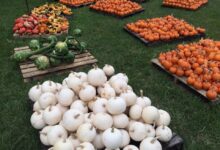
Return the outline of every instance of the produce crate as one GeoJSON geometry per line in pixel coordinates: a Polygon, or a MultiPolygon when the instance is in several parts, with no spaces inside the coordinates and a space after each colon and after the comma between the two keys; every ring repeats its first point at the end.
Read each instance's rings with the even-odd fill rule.
{"type": "Polygon", "coordinates": [[[138,3],[144,3],[149,1],[151,0],[131,0],[138,3]]]}
{"type": "Polygon", "coordinates": [[[173,77],[174,77],[174,81],[176,82],[179,81],[185,85],[187,87],[198,94],[208,100],[206,101],[212,104],[216,104],[220,103],[220,99],[218,98],[214,100],[211,101],[210,99],[209,101],[206,95],[206,91],[204,90],[198,90],[191,86],[187,84],[186,77],[179,77],[173,74],[172,74],[169,72],[162,66],[157,58],[153,59],[152,58],[151,62],[158,67],[166,72],[173,77]]]}
{"type": "Polygon", "coordinates": [[[125,15],[124,16],[120,16],[113,14],[103,11],[100,11],[90,8],[91,11],[94,11],[102,14],[106,14],[112,16],[120,18],[124,18],[129,17],[142,12],[144,11],[144,8],[141,9],[125,15]]]}
{"type": "Polygon", "coordinates": [[[61,1],[59,2],[68,6],[70,6],[74,8],[78,8],[86,6],[88,6],[94,3],[95,2],[89,2],[81,4],[76,5],[64,2],[61,1]]]}
{"type": "MultiPolygon", "coordinates": [[[[33,61],[30,60],[30,61],[23,62],[19,64],[22,75],[24,82],[29,82],[33,80],[36,80],[41,79],[46,76],[52,74],[58,74],[66,72],[68,72],[77,68],[80,67],[91,64],[97,63],[98,61],[90,52],[86,51],[86,52],[78,54],[76,54],[75,59],[73,63],[64,63],[56,67],[51,67],[47,69],[43,70],[38,70],[36,66],[33,61]]],[[[26,46],[24,47],[15,48],[14,50],[15,52],[20,51],[30,50],[28,46],[26,46]]]]}
{"type": "MultiPolygon", "coordinates": [[[[42,37],[40,38],[45,38],[51,35],[51,34],[46,34],[32,35],[23,35],[21,36],[17,34],[13,34],[13,37],[16,38],[37,38],[42,37]]],[[[53,35],[57,36],[68,35],[68,30],[57,34],[53,34],[53,35]]]]}
{"type": "Polygon", "coordinates": [[[125,32],[126,31],[133,36],[138,39],[142,41],[144,44],[149,45],[155,45],[163,43],[174,42],[189,40],[192,40],[197,38],[201,38],[206,36],[204,32],[204,34],[199,34],[194,36],[180,37],[176,39],[174,39],[167,41],[161,41],[161,40],[153,42],[150,42],[141,37],[137,34],[131,31],[126,27],[124,27],[125,32]]]}

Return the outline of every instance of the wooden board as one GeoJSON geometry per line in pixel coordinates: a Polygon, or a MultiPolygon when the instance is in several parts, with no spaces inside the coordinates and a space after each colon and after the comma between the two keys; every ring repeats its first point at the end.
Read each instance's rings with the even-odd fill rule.
{"type": "Polygon", "coordinates": [[[64,31],[60,33],[56,34],[46,34],[32,35],[21,35],[21,36],[17,34],[14,33],[13,36],[15,38],[40,38],[38,37],[44,38],[49,37],[51,35],[59,36],[66,35],[68,34],[68,30],[66,31],[64,31]]]}
{"type": "MultiPolygon", "coordinates": [[[[31,59],[25,62],[23,62],[19,64],[20,68],[23,78],[24,82],[29,82],[33,80],[41,79],[46,76],[52,74],[58,74],[66,72],[68,72],[75,69],[76,68],[91,64],[93,64],[99,62],[95,58],[90,52],[86,51],[86,52],[80,54],[76,54],[75,57],[75,59],[73,63],[64,63],[56,67],[51,67],[47,69],[43,70],[38,70],[36,66],[31,59]]],[[[15,52],[18,51],[30,50],[28,46],[26,46],[24,47],[15,48],[14,50],[15,52]]]]}
{"type": "Polygon", "coordinates": [[[215,100],[212,101],[208,100],[207,96],[206,95],[206,91],[204,90],[198,90],[191,86],[187,84],[186,79],[188,78],[184,77],[179,77],[174,74],[172,74],[168,71],[160,64],[159,60],[155,58],[156,59],[152,59],[151,61],[152,63],[160,68],[166,72],[170,75],[174,77],[174,81],[179,81],[194,91],[203,97],[206,98],[209,103],[216,104],[220,103],[220,99],[219,97],[215,100]]]}
{"type": "Polygon", "coordinates": [[[63,2],[59,2],[68,6],[70,6],[74,8],[78,8],[86,6],[88,6],[95,3],[96,2],[89,2],[76,5],[68,3],[63,2]]]}
{"type": "Polygon", "coordinates": [[[112,16],[117,17],[122,19],[123,18],[129,17],[142,12],[144,11],[144,8],[141,9],[125,15],[124,16],[120,16],[113,14],[103,11],[99,11],[92,8],[89,9],[92,11],[94,11],[102,14],[106,14],[112,16]]]}
{"type": "Polygon", "coordinates": [[[141,37],[137,34],[131,31],[126,27],[124,27],[125,32],[126,31],[133,36],[138,39],[142,41],[144,44],[149,45],[155,45],[163,43],[174,42],[181,41],[190,40],[198,38],[205,37],[205,34],[200,34],[192,36],[182,37],[176,38],[178,39],[174,39],[167,41],[163,41],[159,40],[161,41],[150,42],[141,37]]]}

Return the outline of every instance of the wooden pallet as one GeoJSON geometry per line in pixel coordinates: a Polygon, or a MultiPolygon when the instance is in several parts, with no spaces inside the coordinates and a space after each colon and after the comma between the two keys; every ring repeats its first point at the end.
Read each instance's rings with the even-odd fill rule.
{"type": "MultiPolygon", "coordinates": [[[[62,74],[60,73],[68,72],[77,68],[80,67],[87,65],[96,63],[99,62],[95,58],[90,52],[86,51],[86,52],[80,54],[76,54],[75,57],[75,59],[73,63],[69,63],[67,64],[65,63],[60,65],[56,67],[51,67],[45,70],[38,70],[36,66],[33,61],[29,60],[25,62],[23,62],[19,64],[20,68],[23,78],[24,82],[29,82],[33,80],[36,80],[41,79],[46,76],[48,75],[55,74],[62,74]]],[[[15,52],[19,51],[30,50],[28,46],[26,46],[24,47],[15,48],[14,50],[15,52]]]]}
{"type": "Polygon", "coordinates": [[[192,40],[197,38],[201,38],[207,36],[204,34],[200,34],[192,36],[182,37],[176,38],[178,39],[174,39],[167,41],[163,41],[159,40],[161,41],[150,42],[141,37],[137,34],[133,32],[130,30],[129,30],[125,25],[124,30],[130,34],[134,37],[142,41],[144,44],[149,45],[156,45],[164,43],[166,43],[170,42],[168,43],[175,42],[188,40],[192,40]]]}
{"type": "Polygon", "coordinates": [[[151,61],[154,65],[158,66],[158,67],[166,72],[173,77],[174,77],[174,81],[176,82],[179,81],[194,91],[206,99],[207,99],[208,102],[212,104],[216,104],[220,103],[220,99],[219,97],[215,100],[212,101],[208,100],[207,96],[206,95],[206,91],[204,90],[198,90],[191,86],[187,84],[187,80],[186,82],[187,78],[185,77],[179,77],[173,74],[172,74],[168,71],[160,64],[159,60],[155,58],[156,59],[152,59],[151,61]]]}
{"type": "Polygon", "coordinates": [[[101,14],[105,14],[111,16],[117,17],[122,19],[128,17],[135,15],[144,11],[144,8],[141,9],[125,15],[124,16],[120,16],[113,14],[103,11],[96,10],[92,8],[89,9],[92,11],[93,11],[97,12],[101,14]]]}
{"type": "Polygon", "coordinates": [[[63,2],[59,2],[61,3],[74,8],[78,8],[86,6],[88,6],[95,3],[96,2],[89,2],[76,5],[74,5],[69,3],[63,2]]]}

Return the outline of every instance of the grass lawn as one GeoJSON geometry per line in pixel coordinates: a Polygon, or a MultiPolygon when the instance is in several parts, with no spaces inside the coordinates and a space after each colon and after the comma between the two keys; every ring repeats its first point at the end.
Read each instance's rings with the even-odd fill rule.
{"type": "MultiPolygon", "coordinates": [[[[143,4],[144,12],[122,20],[114,17],[104,15],[91,11],[86,7],[73,10],[74,16],[70,18],[71,25],[71,29],[77,27],[82,29],[84,34],[81,38],[88,43],[92,53],[98,58],[100,67],[106,63],[114,65],[117,71],[125,72],[129,77],[130,83],[137,93],[142,88],[147,96],[151,98],[154,105],[159,108],[167,110],[171,115],[172,119],[171,128],[185,139],[185,149],[190,150],[216,150],[220,149],[220,105],[216,106],[211,106],[199,100],[202,99],[189,90],[179,85],[174,83],[168,75],[154,67],[150,62],[152,58],[157,56],[162,51],[166,51],[175,47],[176,43],[148,47],[122,30],[123,24],[142,18],[149,18],[162,16],[173,14],[177,17],[182,18],[195,25],[207,28],[207,36],[220,41],[220,12],[219,8],[220,4],[220,0],[210,0],[209,4],[197,11],[188,11],[181,9],[163,8],[161,5],[162,0],[149,0],[151,1],[143,4]]],[[[37,82],[25,84],[22,80],[18,65],[10,60],[9,57],[13,52],[13,48],[19,46],[23,46],[27,44],[27,40],[14,39],[12,36],[12,28],[14,19],[20,16],[26,12],[24,0],[1,0],[0,19],[0,89],[0,150],[39,150],[41,145],[39,139],[38,132],[32,128],[29,121],[32,111],[28,100],[27,93],[29,88],[37,82]]],[[[46,0],[30,1],[31,8],[45,3],[46,0]]],[[[66,75],[50,76],[49,78],[55,81],[61,81],[66,75]]],[[[86,70],[89,68],[83,68],[86,70]]]]}

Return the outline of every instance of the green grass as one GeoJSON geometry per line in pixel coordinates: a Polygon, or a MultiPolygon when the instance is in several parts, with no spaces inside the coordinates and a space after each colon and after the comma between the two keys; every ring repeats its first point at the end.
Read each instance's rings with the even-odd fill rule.
{"type": "MultiPolygon", "coordinates": [[[[159,45],[148,47],[125,32],[122,28],[125,23],[131,22],[141,18],[147,18],[163,16],[173,14],[177,17],[182,18],[197,26],[202,26],[206,28],[208,37],[218,40],[220,40],[220,18],[219,20],[220,13],[219,8],[220,4],[220,0],[210,0],[209,4],[203,8],[195,12],[178,9],[165,8],[161,7],[161,0],[150,0],[150,2],[142,4],[146,11],[125,19],[120,19],[92,12],[86,7],[73,10],[74,16],[70,18],[71,25],[71,29],[77,27],[82,29],[84,34],[81,39],[87,41],[92,52],[96,56],[99,61],[99,65],[102,66],[106,63],[114,65],[117,72],[125,72],[129,77],[130,83],[137,93],[140,88],[144,89],[146,95],[152,99],[153,104],[159,108],[164,109],[170,112],[172,117],[171,128],[185,139],[185,149],[190,150],[218,150],[220,147],[220,115],[220,105],[216,106],[211,106],[204,102],[202,102],[200,97],[196,95],[186,88],[174,83],[168,75],[151,65],[150,60],[161,52],[174,48],[177,43],[159,45]]],[[[29,88],[37,82],[33,82],[27,84],[23,83],[21,75],[17,64],[11,61],[9,57],[13,52],[13,47],[23,46],[27,44],[27,40],[13,39],[12,34],[13,20],[26,12],[24,0],[1,0],[0,19],[0,93],[0,150],[39,150],[41,145],[39,140],[37,131],[31,127],[29,120],[32,112],[28,99],[27,94],[29,88]]],[[[57,81],[61,81],[66,75],[51,76],[47,78],[57,81]]],[[[31,7],[37,6],[46,2],[46,0],[37,1],[31,0],[31,7]]]]}

